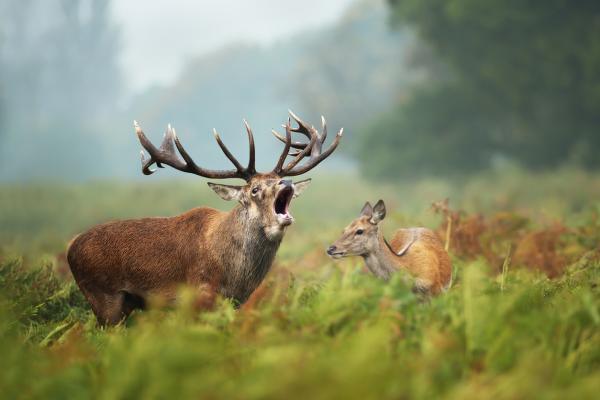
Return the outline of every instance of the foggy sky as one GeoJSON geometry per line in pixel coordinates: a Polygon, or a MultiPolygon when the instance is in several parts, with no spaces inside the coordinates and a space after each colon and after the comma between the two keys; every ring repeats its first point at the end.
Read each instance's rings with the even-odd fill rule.
{"type": "Polygon", "coordinates": [[[150,2],[142,0],[120,0],[112,2],[113,12],[116,23],[120,25],[122,36],[122,49],[121,64],[126,77],[127,89],[138,91],[154,83],[168,83],[175,79],[180,69],[188,58],[210,51],[227,44],[242,41],[258,43],[265,45],[278,41],[300,31],[312,29],[330,24],[337,20],[354,0],[298,0],[154,0],[150,2]]]}

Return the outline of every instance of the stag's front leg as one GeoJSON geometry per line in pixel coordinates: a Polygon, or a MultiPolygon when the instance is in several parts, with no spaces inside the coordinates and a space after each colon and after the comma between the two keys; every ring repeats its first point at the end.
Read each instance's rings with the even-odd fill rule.
{"type": "Polygon", "coordinates": [[[214,309],[218,293],[217,292],[213,285],[207,284],[203,284],[196,288],[195,293],[193,306],[195,311],[208,311],[214,309]]]}
{"type": "Polygon", "coordinates": [[[110,294],[98,291],[88,291],[84,293],[90,304],[95,315],[99,325],[104,327],[116,325],[123,321],[127,316],[123,307],[124,306],[125,296],[123,292],[119,292],[112,294],[110,294]]]}

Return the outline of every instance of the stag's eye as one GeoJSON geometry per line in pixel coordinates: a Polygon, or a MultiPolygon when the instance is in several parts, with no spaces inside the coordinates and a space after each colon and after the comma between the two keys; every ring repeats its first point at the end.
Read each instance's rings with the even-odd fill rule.
{"type": "Polygon", "coordinates": [[[357,236],[358,235],[362,235],[364,232],[364,230],[363,229],[359,229],[355,232],[357,236]]]}
{"type": "Polygon", "coordinates": [[[254,187],[251,192],[253,195],[257,194],[259,190],[259,187],[254,187]]]}

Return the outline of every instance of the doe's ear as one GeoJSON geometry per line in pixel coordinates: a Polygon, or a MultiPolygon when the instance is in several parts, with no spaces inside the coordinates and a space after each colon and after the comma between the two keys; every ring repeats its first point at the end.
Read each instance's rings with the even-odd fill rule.
{"type": "Polygon", "coordinates": [[[384,203],[383,200],[379,200],[373,208],[373,213],[370,222],[373,224],[377,224],[386,217],[386,208],[384,203]]]}
{"type": "Polygon", "coordinates": [[[366,216],[370,218],[372,216],[373,210],[373,209],[370,203],[367,201],[361,210],[360,215],[361,216],[366,216]]]}
{"type": "Polygon", "coordinates": [[[209,187],[216,193],[224,200],[240,200],[242,193],[242,186],[227,185],[208,182],[209,187]]]}
{"type": "Polygon", "coordinates": [[[304,180],[300,181],[294,183],[294,193],[293,198],[299,197],[302,193],[309,185],[311,183],[311,179],[309,178],[304,180]]]}

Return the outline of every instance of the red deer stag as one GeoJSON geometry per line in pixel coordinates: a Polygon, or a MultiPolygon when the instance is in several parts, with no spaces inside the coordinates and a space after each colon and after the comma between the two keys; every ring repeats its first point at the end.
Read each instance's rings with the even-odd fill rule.
{"type": "Polygon", "coordinates": [[[147,138],[138,124],[134,122],[136,132],[142,147],[151,155],[147,160],[142,150],[142,172],[148,176],[154,172],[150,167],[154,164],[161,168],[166,165],[181,171],[212,179],[238,178],[246,180],[244,187],[212,183],[207,183],[223,200],[235,200],[240,203],[229,212],[203,207],[195,208],[178,216],[136,219],[111,222],[96,226],[76,237],[67,250],[68,262],[77,284],[91,305],[100,325],[114,325],[123,320],[136,308],[143,308],[149,295],[173,300],[180,285],[190,285],[201,293],[206,291],[233,299],[239,304],[244,303],[261,282],[269,270],[286,229],[294,221],[289,209],[291,199],[299,196],[311,179],[294,183],[282,178],[304,174],[319,164],[336,149],[343,133],[341,128],[329,147],[322,152],[322,146],[326,138],[326,123],[322,117],[322,133],[289,112],[299,126],[293,129],[289,117],[285,129],[285,138],[273,130],[273,134],[286,144],[273,170],[267,173],[258,173],[255,168],[255,149],[252,131],[245,121],[250,150],[248,164],[244,168],[222,142],[215,130],[215,138],[222,151],[236,168],[229,170],[210,170],[198,166],[183,147],[174,130],[169,126],[160,147],[155,147],[147,138]],[[292,132],[306,136],[307,142],[292,141],[292,132]]]}
{"type": "Polygon", "coordinates": [[[397,269],[405,269],[414,279],[413,290],[418,293],[436,295],[445,291],[451,286],[452,270],[450,258],[437,235],[428,228],[416,228],[398,229],[389,244],[386,240],[378,225],[385,217],[386,211],[384,202],[380,199],[373,208],[368,201],[364,206],[359,217],[352,221],[344,230],[341,237],[326,251],[331,257],[336,258],[351,256],[362,256],[368,269],[375,275],[387,281],[397,269]]]}

